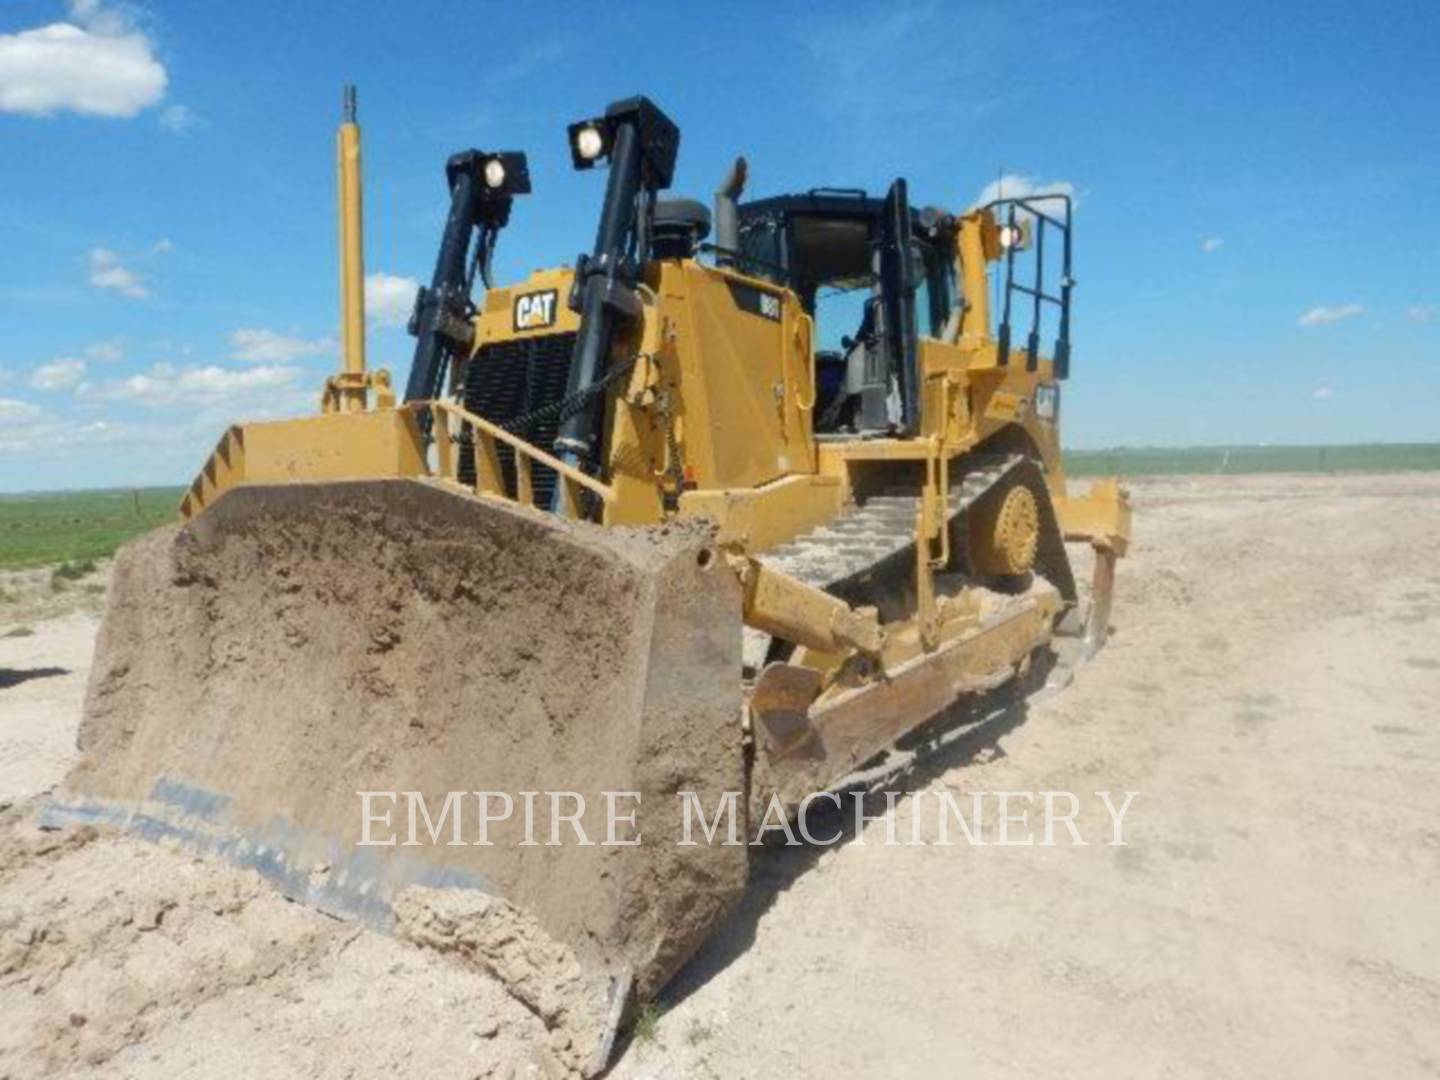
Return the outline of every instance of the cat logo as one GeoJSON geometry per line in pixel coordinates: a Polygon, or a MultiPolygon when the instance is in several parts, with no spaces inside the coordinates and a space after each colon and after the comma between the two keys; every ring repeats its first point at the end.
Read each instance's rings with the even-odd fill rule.
{"type": "Polygon", "coordinates": [[[552,289],[540,292],[524,294],[517,297],[514,304],[514,330],[518,331],[545,328],[554,325],[556,318],[557,291],[552,289]]]}

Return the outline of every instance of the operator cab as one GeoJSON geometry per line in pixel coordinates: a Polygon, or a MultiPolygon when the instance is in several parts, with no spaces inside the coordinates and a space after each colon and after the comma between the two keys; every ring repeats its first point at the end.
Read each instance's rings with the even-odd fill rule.
{"type": "Polygon", "coordinates": [[[911,211],[903,179],[896,181],[885,198],[874,198],[857,189],[824,189],[748,202],[739,206],[736,269],[792,289],[816,325],[816,369],[818,388],[814,427],[818,434],[865,435],[913,434],[918,428],[918,335],[942,337],[957,302],[953,272],[954,220],[937,210],[911,211]]]}

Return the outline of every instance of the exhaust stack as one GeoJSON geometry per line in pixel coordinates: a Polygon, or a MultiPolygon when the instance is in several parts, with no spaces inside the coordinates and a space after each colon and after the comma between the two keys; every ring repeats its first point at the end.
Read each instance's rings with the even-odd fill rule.
{"type": "Polygon", "coordinates": [[[725,179],[714,194],[715,243],[718,249],[716,262],[722,266],[734,266],[739,249],[738,200],[744,189],[748,173],[748,165],[744,156],[738,156],[725,179]]]}

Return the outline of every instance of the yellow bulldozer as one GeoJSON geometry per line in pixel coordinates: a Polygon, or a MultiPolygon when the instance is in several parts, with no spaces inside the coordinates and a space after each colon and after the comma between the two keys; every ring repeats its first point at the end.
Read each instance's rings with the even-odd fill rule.
{"type": "Polygon", "coordinates": [[[446,162],[450,207],[432,279],[419,293],[410,326],[417,345],[403,396],[365,358],[358,129],[351,95],[339,136],[343,368],[325,382],[318,416],[230,427],[185,494],[178,521],[118,555],[80,734],[82,758],[46,812],[54,819],[113,822],[254,866],[296,899],[387,927],[406,889],[475,890],[505,899],[574,953],[612,1019],[659,990],[743,894],[754,829],[837,787],[957,701],[1043,668],[1054,682],[1105,639],[1115,565],[1130,535],[1127,495],[1112,481],[1070,495],[1060,453],[1061,389],[1070,373],[1071,205],[1065,196],[1011,198],[958,212],[912,205],[903,178],[882,197],[832,187],[746,201],[743,158],[705,204],[663,196],[674,176],[680,130],[649,98],[627,98],[567,129],[574,168],[608,170],[594,247],[575,262],[504,285],[491,280],[494,246],[530,181],[524,153],[468,150],[446,162]],[[1094,549],[1092,584],[1077,589],[1066,542],[1094,549]],[[715,830],[723,810],[740,828],[715,830]]]}

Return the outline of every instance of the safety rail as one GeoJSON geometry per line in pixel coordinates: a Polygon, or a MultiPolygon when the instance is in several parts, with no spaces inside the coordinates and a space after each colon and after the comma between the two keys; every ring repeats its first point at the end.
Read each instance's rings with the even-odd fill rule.
{"type": "Polygon", "coordinates": [[[588,517],[582,492],[587,492],[608,506],[616,497],[612,487],[530,444],[519,436],[450,402],[433,400],[408,403],[403,407],[419,416],[428,415],[436,454],[436,477],[461,484],[459,467],[463,453],[468,449],[473,461],[474,489],[477,494],[491,495],[543,510],[552,507],[536,507],[533,469],[537,465],[552,469],[556,475],[557,510],[564,518],[588,517]],[[515,492],[508,491],[499,453],[499,443],[514,451],[515,492]]]}
{"type": "Polygon", "coordinates": [[[1054,374],[1057,379],[1068,379],[1070,366],[1070,323],[1071,297],[1073,286],[1071,228],[1073,204],[1070,195],[1057,192],[1018,197],[998,198],[984,208],[994,213],[1005,207],[1006,218],[1003,228],[1010,239],[1005,245],[1005,265],[1003,310],[997,331],[998,363],[1002,366],[1008,364],[1011,347],[1012,298],[1017,292],[1030,301],[1031,325],[1026,341],[1026,368],[1032,372],[1037,369],[1040,352],[1040,330],[1044,305],[1052,305],[1058,310],[1059,324],[1052,357],[1054,374]],[[1061,241],[1058,295],[1045,290],[1045,239],[1047,228],[1059,232],[1061,241]],[[1015,256],[1022,247],[1018,237],[1033,228],[1033,286],[1015,281],[1015,256]],[[1062,205],[1063,217],[1054,216],[1040,205],[1056,202],[1062,205]]]}

